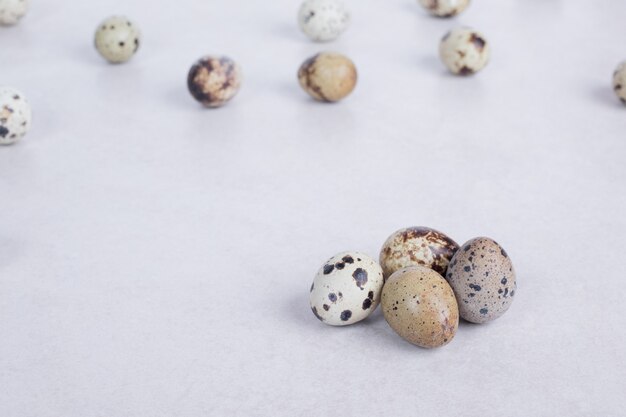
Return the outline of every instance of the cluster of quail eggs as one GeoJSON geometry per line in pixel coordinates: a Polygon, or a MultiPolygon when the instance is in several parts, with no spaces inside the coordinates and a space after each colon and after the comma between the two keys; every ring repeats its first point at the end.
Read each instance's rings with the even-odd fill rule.
{"type": "MultiPolygon", "coordinates": [[[[236,96],[240,89],[243,78],[241,66],[231,58],[223,55],[207,55],[197,60],[191,67],[187,76],[187,87],[192,97],[207,108],[216,108],[224,105],[236,96]]],[[[337,53],[322,52],[305,60],[298,72],[298,80],[303,89],[314,99],[324,102],[333,102],[341,100],[352,92],[356,85],[357,73],[355,65],[349,58],[337,53]]],[[[350,24],[350,14],[341,0],[305,0],[298,13],[298,22],[301,29],[310,39],[319,42],[327,42],[336,39],[350,24]]],[[[130,20],[122,16],[116,16],[106,19],[98,28],[95,38],[96,49],[108,61],[116,64],[128,61],[138,51],[141,39],[140,31],[130,20]]]]}
{"type": "MultiPolygon", "coordinates": [[[[338,53],[325,51],[317,54],[305,60],[298,71],[298,79],[303,90],[316,100],[322,102],[336,102],[348,96],[355,88],[357,81],[357,71],[353,62],[347,57],[338,53]]],[[[298,23],[301,30],[309,39],[315,42],[329,42],[337,39],[349,27],[351,20],[351,15],[344,2],[340,0],[305,0],[301,5],[298,14],[298,23]]]]}
{"type": "MultiPolygon", "coordinates": [[[[298,70],[297,76],[301,88],[314,99],[321,102],[337,102],[351,94],[356,87],[358,75],[356,67],[351,59],[339,53],[323,51],[305,60],[298,70]]],[[[212,108],[221,107],[236,96],[242,84],[242,71],[240,65],[229,57],[221,55],[207,55],[196,61],[188,72],[187,85],[191,96],[205,107],[212,108]]],[[[488,64],[490,57],[490,45],[485,36],[478,31],[467,27],[459,27],[451,30],[443,36],[439,46],[439,57],[451,73],[462,76],[472,75],[480,71],[488,64]]],[[[349,28],[351,15],[343,0],[305,0],[301,5],[297,16],[298,24],[303,33],[314,42],[329,42],[335,40],[349,28]]],[[[139,50],[141,43],[141,32],[136,24],[124,16],[113,16],[104,20],[97,28],[94,39],[96,50],[104,59],[113,64],[120,64],[129,61],[139,50]]],[[[31,124],[31,109],[24,94],[10,87],[0,87],[0,145],[13,144],[27,133],[31,124]]],[[[451,18],[463,12],[470,4],[470,0],[416,0],[428,13],[439,18],[451,18]]],[[[0,0],[0,26],[14,26],[28,12],[30,0],[0,0]]],[[[613,75],[613,89],[622,103],[626,104],[626,61],[618,66],[613,75]]]]}
{"type": "MultiPolygon", "coordinates": [[[[353,62],[345,56],[337,53],[321,52],[305,60],[298,71],[297,78],[303,90],[316,100],[323,102],[336,102],[346,97],[354,90],[357,80],[357,71],[353,62]]],[[[236,96],[240,89],[243,77],[240,65],[229,57],[222,55],[206,55],[197,60],[191,67],[187,75],[187,87],[192,97],[207,108],[216,108],[224,105],[236,96]]],[[[137,54],[142,43],[142,36],[138,25],[125,16],[115,15],[105,19],[97,26],[94,37],[94,46],[98,53],[111,64],[122,64],[127,62],[137,54]]],[[[298,14],[298,23],[303,32],[311,39],[318,42],[326,42],[336,39],[350,24],[350,15],[343,3],[338,0],[307,0],[302,5],[298,14]]],[[[0,145],[13,144],[25,136],[31,125],[31,108],[24,94],[14,88],[0,86],[0,145]]],[[[15,25],[28,12],[29,0],[0,0],[0,25],[5,26],[15,25]]]]}
{"type": "Polygon", "coordinates": [[[384,317],[392,329],[409,343],[425,348],[434,348],[448,344],[456,334],[460,318],[472,323],[487,323],[500,317],[510,308],[517,288],[515,271],[507,252],[494,240],[484,237],[474,238],[460,246],[452,239],[443,233],[427,227],[410,227],[395,232],[386,240],[381,249],[378,262],[367,255],[359,252],[343,252],[326,261],[316,274],[310,290],[310,304],[313,314],[323,323],[334,326],[345,326],[364,320],[381,304],[384,317]]]}

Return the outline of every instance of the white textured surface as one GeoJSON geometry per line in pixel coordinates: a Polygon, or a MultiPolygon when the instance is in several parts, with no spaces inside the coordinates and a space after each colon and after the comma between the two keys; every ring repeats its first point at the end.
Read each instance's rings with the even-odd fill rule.
{"type": "Polygon", "coordinates": [[[611,73],[624,56],[626,1],[476,1],[455,21],[430,18],[414,0],[352,0],[353,27],[336,43],[322,46],[305,41],[294,20],[300,1],[219,1],[182,0],[176,1],[35,1],[28,16],[17,26],[0,30],[0,81],[24,91],[33,106],[34,128],[18,146],[0,148],[0,417],[103,417],[383,415],[622,416],[626,375],[624,267],[626,228],[626,112],[611,90],[611,73]],[[462,325],[452,344],[431,352],[408,345],[389,328],[378,311],[367,321],[347,328],[324,327],[311,313],[307,301],[311,280],[322,262],[341,250],[361,250],[375,257],[385,238],[397,228],[415,224],[433,226],[461,242],[478,235],[492,236],[506,248],[516,265],[519,289],[509,313],[487,326],[462,325]],[[316,104],[300,90],[295,75],[301,61],[323,48],[348,54],[360,69],[360,83],[352,96],[337,105],[316,104]],[[242,63],[246,76],[241,93],[226,108],[203,110],[185,91],[186,71],[197,58],[208,53],[225,53],[242,63]],[[438,39],[457,22],[480,29],[492,42],[492,62],[479,76],[459,79],[448,74],[437,58],[438,39]],[[123,12],[141,26],[145,41],[135,59],[123,66],[107,66],[92,47],[93,29],[105,16],[123,12]]]}

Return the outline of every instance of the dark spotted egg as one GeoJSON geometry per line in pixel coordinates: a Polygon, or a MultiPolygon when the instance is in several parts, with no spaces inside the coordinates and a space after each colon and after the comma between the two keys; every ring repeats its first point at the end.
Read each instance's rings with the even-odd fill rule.
{"type": "Polygon", "coordinates": [[[444,276],[451,258],[458,248],[458,244],[442,232],[426,227],[410,227],[396,232],[389,237],[382,247],[380,255],[380,263],[386,279],[395,272],[403,268],[421,265],[432,269],[444,276]]]}
{"type": "Polygon", "coordinates": [[[509,309],[516,292],[516,275],[510,258],[505,250],[494,240],[484,237],[480,237],[471,240],[463,245],[457,252],[450,263],[446,277],[453,289],[458,302],[461,317],[469,322],[478,323],[485,323],[496,319],[502,315],[509,309]]]}
{"type": "Polygon", "coordinates": [[[352,61],[346,56],[335,53],[323,52],[311,57],[302,64],[298,72],[298,80],[303,90],[316,100],[323,102],[336,102],[350,95],[355,88],[357,83],[358,75],[356,67],[352,61]]]}
{"type": "Polygon", "coordinates": [[[25,136],[30,129],[32,116],[30,104],[23,93],[13,88],[0,86],[0,145],[9,145],[15,143],[25,136]]]}
{"type": "Polygon", "coordinates": [[[111,63],[118,64],[129,61],[138,51],[141,43],[141,33],[137,25],[124,16],[111,16],[100,23],[96,30],[94,39],[95,47],[102,57],[111,63]]]}
{"type": "Polygon", "coordinates": [[[378,306],[383,285],[383,275],[381,267],[370,256],[357,252],[343,252],[328,260],[320,269],[316,275],[310,290],[310,305],[313,313],[318,319],[326,324],[336,326],[343,326],[353,324],[367,318],[378,306]]]}

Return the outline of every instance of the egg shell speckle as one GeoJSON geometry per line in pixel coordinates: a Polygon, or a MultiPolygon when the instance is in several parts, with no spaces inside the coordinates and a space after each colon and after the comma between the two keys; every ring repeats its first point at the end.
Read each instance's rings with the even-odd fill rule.
{"type": "Polygon", "coordinates": [[[188,74],[187,83],[189,91],[194,98],[206,107],[212,108],[221,107],[236,96],[240,89],[243,77],[241,68],[237,63],[228,57],[224,56],[205,56],[197,61],[191,68],[188,74]]]}
{"type": "Polygon", "coordinates": [[[446,277],[454,291],[457,298],[461,317],[469,322],[478,323],[485,323],[496,319],[504,314],[511,305],[517,289],[516,276],[511,260],[505,250],[496,242],[490,238],[480,237],[471,240],[464,244],[451,261],[446,277]]]}
{"type": "Polygon", "coordinates": [[[442,232],[426,227],[410,227],[398,231],[391,235],[384,244],[380,253],[380,263],[386,279],[395,272],[403,268],[420,265],[434,270],[444,277],[450,260],[459,247],[457,243],[442,232]]]}
{"type": "Polygon", "coordinates": [[[356,85],[358,76],[356,68],[353,62],[348,58],[340,54],[325,52],[316,55],[306,60],[301,66],[298,73],[299,82],[304,91],[316,100],[326,102],[336,102],[348,96],[354,89],[356,85]]]}
{"type": "Polygon", "coordinates": [[[313,313],[318,319],[328,325],[339,326],[350,325],[365,319],[375,310],[379,303],[383,282],[382,269],[373,259],[366,255],[358,252],[343,252],[330,259],[321,267],[314,280],[310,290],[310,306],[313,313]]]}
{"type": "Polygon", "coordinates": [[[121,63],[126,62],[134,56],[140,47],[141,39],[141,33],[137,26],[124,16],[112,16],[103,21],[98,27],[95,34],[95,47],[102,57],[111,63],[121,63]]]}
{"type": "Polygon", "coordinates": [[[626,61],[619,64],[613,75],[613,88],[617,96],[622,103],[626,105],[626,61]]]}
{"type": "Polygon", "coordinates": [[[419,3],[432,14],[438,17],[452,17],[457,15],[465,10],[469,5],[471,0],[418,0],[419,3]]]}
{"type": "Polygon", "coordinates": [[[16,142],[26,135],[31,126],[32,117],[30,105],[24,94],[14,88],[6,87],[0,87],[0,145],[9,145],[16,142]]]}
{"type": "Polygon", "coordinates": [[[16,24],[21,18],[25,16],[28,11],[30,0],[0,0],[0,25],[5,25],[7,26],[16,24]]]}
{"type": "Polygon", "coordinates": [[[351,19],[350,14],[342,1],[336,0],[307,0],[301,5],[298,15],[298,22],[302,32],[314,41],[325,42],[333,40],[340,36],[348,27],[351,19]]]}
{"type": "Polygon", "coordinates": [[[440,57],[445,66],[453,73],[459,75],[471,75],[480,71],[488,64],[490,57],[490,46],[485,37],[479,32],[469,28],[459,28],[449,31],[443,38],[440,44],[439,51],[440,57]]]}
{"type": "Polygon", "coordinates": [[[387,281],[382,292],[382,306],[384,317],[396,333],[409,342],[424,348],[433,348],[442,346],[450,342],[454,337],[458,328],[459,318],[459,312],[457,302],[453,292],[446,280],[431,269],[421,266],[416,266],[398,270],[387,281]]]}

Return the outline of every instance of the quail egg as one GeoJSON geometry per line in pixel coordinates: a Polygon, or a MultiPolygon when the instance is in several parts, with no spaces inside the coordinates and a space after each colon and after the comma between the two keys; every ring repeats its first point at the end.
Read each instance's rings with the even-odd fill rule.
{"type": "Polygon", "coordinates": [[[137,26],[127,18],[122,16],[112,16],[103,21],[98,27],[95,34],[95,45],[97,50],[103,58],[112,63],[122,63],[126,62],[132,58],[138,50],[141,42],[141,33],[137,26]]]}
{"type": "Polygon", "coordinates": [[[486,39],[481,33],[469,28],[457,28],[447,33],[441,41],[439,49],[440,58],[447,68],[453,73],[457,75],[470,75],[478,72],[484,68],[488,63],[490,58],[490,46],[486,39]]]}
{"type": "Polygon", "coordinates": [[[0,145],[9,145],[16,142],[26,135],[31,126],[31,107],[23,93],[13,88],[0,86],[0,145]]]}
{"type": "Polygon", "coordinates": [[[617,96],[622,103],[626,105],[626,61],[623,61],[617,68],[614,73],[613,78],[613,88],[617,96]]]}
{"type": "Polygon", "coordinates": [[[504,314],[511,305],[517,289],[516,276],[511,260],[505,250],[496,242],[489,238],[481,237],[470,240],[459,249],[451,260],[446,277],[454,291],[457,298],[461,317],[469,322],[478,323],[485,323],[496,319],[504,314]]]}
{"type": "Polygon", "coordinates": [[[346,97],[354,90],[357,80],[357,71],[353,62],[348,58],[340,54],[324,52],[316,55],[306,60],[301,66],[298,73],[298,79],[303,90],[316,100],[324,102],[336,102],[346,97]]]}
{"type": "Polygon", "coordinates": [[[221,107],[233,98],[239,91],[242,81],[242,72],[240,66],[233,60],[225,56],[205,56],[197,61],[191,68],[188,74],[187,81],[188,88],[190,93],[195,99],[206,107],[212,108],[221,107]]]}
{"type": "Polygon", "coordinates": [[[310,306],[314,315],[321,321],[328,325],[341,326],[353,324],[367,318],[378,306],[383,285],[383,277],[381,268],[373,259],[366,255],[358,252],[343,252],[328,260],[320,269],[316,275],[310,290],[310,306]]]}
{"type": "Polygon", "coordinates": [[[29,4],[30,0],[0,0],[0,25],[13,25],[17,23],[27,12],[29,8],[29,4]]]}
{"type": "Polygon", "coordinates": [[[452,17],[462,12],[469,6],[470,0],[418,0],[420,4],[432,14],[439,17],[452,17]]]}
{"type": "Polygon", "coordinates": [[[434,270],[443,276],[452,257],[458,248],[458,244],[442,232],[426,227],[410,227],[398,231],[391,235],[384,244],[380,253],[380,263],[386,279],[397,270],[411,266],[422,265],[434,270]]]}
{"type": "Polygon", "coordinates": [[[298,20],[301,30],[311,39],[315,41],[322,42],[332,41],[338,37],[346,30],[350,23],[350,14],[342,1],[338,0],[306,0],[301,6],[298,15],[298,20]]]}
{"type": "Polygon", "coordinates": [[[409,342],[424,348],[433,348],[442,346],[450,342],[454,337],[458,328],[459,314],[457,302],[450,286],[443,277],[431,269],[421,266],[414,266],[396,271],[387,281],[382,292],[382,308],[385,319],[396,333],[409,342]]]}

